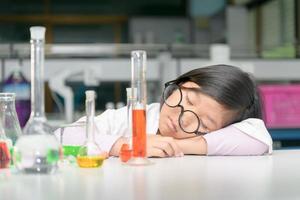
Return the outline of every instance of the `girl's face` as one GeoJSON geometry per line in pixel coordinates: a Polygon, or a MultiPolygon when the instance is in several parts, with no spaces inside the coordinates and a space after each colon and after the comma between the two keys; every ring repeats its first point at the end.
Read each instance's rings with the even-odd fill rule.
{"type": "MultiPolygon", "coordinates": [[[[200,126],[198,131],[204,133],[208,133],[219,129],[223,127],[230,122],[233,118],[237,112],[227,109],[212,98],[198,91],[194,90],[190,90],[187,88],[200,88],[198,85],[192,82],[187,82],[181,85],[182,96],[182,100],[180,104],[186,110],[190,110],[197,114],[200,120],[200,126]]],[[[159,131],[161,135],[166,136],[177,138],[187,138],[195,136],[195,134],[190,134],[185,132],[180,128],[178,120],[181,112],[181,107],[176,107],[174,108],[170,107],[164,103],[161,109],[159,123],[159,131]]],[[[180,94],[178,92],[174,92],[167,99],[171,101],[179,98],[180,94]]],[[[190,123],[196,123],[197,120],[189,122],[190,123]]]]}

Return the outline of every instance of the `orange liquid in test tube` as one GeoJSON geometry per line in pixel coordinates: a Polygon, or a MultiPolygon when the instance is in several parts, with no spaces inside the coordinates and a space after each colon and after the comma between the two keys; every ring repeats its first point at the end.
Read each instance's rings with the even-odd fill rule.
{"type": "Polygon", "coordinates": [[[133,135],[133,157],[146,157],[146,114],[145,110],[141,109],[133,109],[132,111],[133,135]]]}

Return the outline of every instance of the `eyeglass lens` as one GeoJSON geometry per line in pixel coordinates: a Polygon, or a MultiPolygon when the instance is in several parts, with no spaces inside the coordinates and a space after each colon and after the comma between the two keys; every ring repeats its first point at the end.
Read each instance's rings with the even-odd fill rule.
{"type": "MultiPolygon", "coordinates": [[[[181,113],[179,117],[179,124],[181,128],[184,132],[190,133],[194,133],[198,131],[200,124],[199,118],[197,116],[193,111],[187,110],[182,109],[181,113]]],[[[182,92],[179,86],[175,84],[169,84],[165,89],[163,93],[163,97],[164,101],[169,107],[173,107],[173,108],[178,106],[183,108],[183,106],[179,106],[181,102],[182,98],[182,92]]]]}

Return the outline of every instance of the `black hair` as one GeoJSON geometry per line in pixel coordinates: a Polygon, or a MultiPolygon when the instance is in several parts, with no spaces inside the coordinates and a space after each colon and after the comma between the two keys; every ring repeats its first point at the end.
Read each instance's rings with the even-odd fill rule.
{"type": "Polygon", "coordinates": [[[221,64],[219,65],[214,65],[195,69],[188,72],[178,77],[175,81],[179,85],[189,81],[193,82],[200,86],[202,93],[211,97],[226,108],[232,110],[237,111],[237,114],[234,119],[232,119],[231,123],[237,122],[249,118],[262,118],[261,109],[261,105],[259,96],[254,78],[250,74],[243,71],[237,67],[228,65],[221,64]]]}

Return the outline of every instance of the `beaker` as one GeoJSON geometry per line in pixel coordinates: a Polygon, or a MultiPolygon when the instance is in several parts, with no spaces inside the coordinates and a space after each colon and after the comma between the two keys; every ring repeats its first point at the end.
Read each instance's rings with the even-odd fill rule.
{"type": "Polygon", "coordinates": [[[31,112],[29,120],[25,126],[24,131],[17,141],[14,150],[14,164],[19,171],[27,173],[52,173],[57,169],[59,158],[60,146],[53,133],[53,128],[49,125],[45,116],[44,103],[44,49],[45,27],[30,27],[31,39],[31,112]]]}
{"type": "Polygon", "coordinates": [[[77,162],[80,167],[89,168],[96,167],[100,167],[105,159],[103,152],[95,141],[94,132],[95,104],[95,92],[90,90],[85,92],[86,96],[86,140],[79,150],[77,157],[77,162]]]}
{"type": "Polygon", "coordinates": [[[78,121],[70,124],[62,124],[56,132],[58,132],[56,134],[57,138],[59,138],[60,145],[62,146],[62,154],[61,161],[60,163],[64,165],[68,165],[76,163],[76,158],[78,154],[79,150],[82,145],[83,144],[73,144],[65,143],[65,139],[67,136],[67,141],[69,137],[78,137],[78,134],[82,133],[80,132],[85,132],[86,126],[86,122],[84,121],[78,121]],[[66,136],[66,132],[72,132],[72,134],[66,136]]]}
{"type": "Polygon", "coordinates": [[[133,135],[132,140],[132,148],[133,152],[132,157],[128,162],[128,164],[133,165],[147,165],[152,163],[147,159],[147,154],[146,149],[147,151],[146,120],[146,108],[147,98],[146,75],[146,51],[136,50],[131,52],[131,75],[132,73],[131,82],[131,87],[132,97],[136,97],[132,105],[132,131],[133,135]]]}

